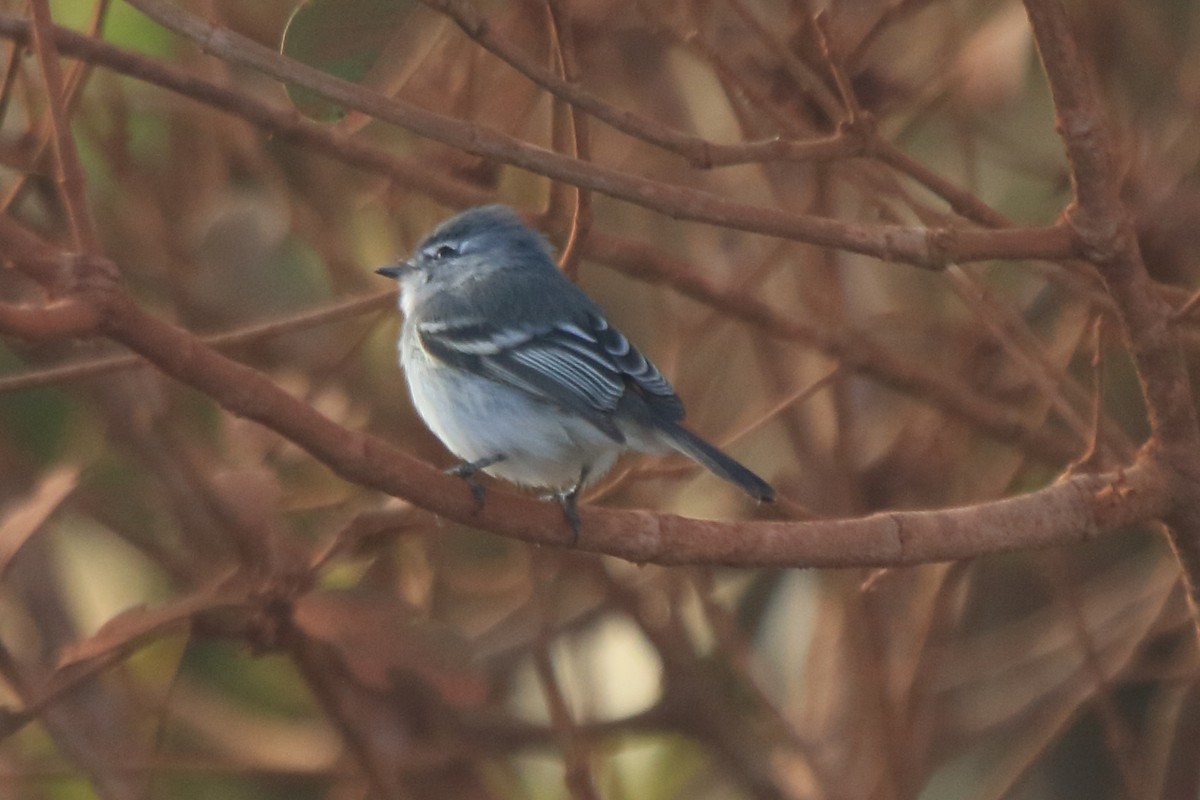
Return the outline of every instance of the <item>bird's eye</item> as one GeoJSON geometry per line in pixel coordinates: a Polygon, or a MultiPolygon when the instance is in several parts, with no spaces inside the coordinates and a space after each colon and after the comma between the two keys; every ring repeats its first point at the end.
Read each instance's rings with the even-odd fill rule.
{"type": "Polygon", "coordinates": [[[458,255],[458,250],[455,246],[448,244],[442,244],[430,250],[427,254],[432,260],[440,260],[458,255]]]}

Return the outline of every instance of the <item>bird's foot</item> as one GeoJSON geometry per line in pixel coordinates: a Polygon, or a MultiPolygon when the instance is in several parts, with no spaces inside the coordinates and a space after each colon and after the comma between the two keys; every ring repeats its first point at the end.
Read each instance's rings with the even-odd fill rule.
{"type": "Polygon", "coordinates": [[[577,499],[579,492],[579,487],[577,486],[568,492],[558,493],[556,497],[563,511],[564,517],[570,529],[570,535],[568,541],[568,547],[575,548],[578,543],[580,531],[580,521],[577,509],[577,499]]]}
{"type": "Polygon", "coordinates": [[[477,476],[479,472],[494,464],[504,460],[504,455],[497,455],[468,462],[464,461],[446,470],[446,474],[463,478],[471,492],[475,502],[473,514],[478,514],[483,508],[486,495],[486,489],[478,480],[477,476]]]}
{"type": "Polygon", "coordinates": [[[577,483],[568,490],[556,492],[549,496],[558,501],[561,507],[566,521],[570,529],[570,534],[567,547],[574,548],[578,545],[581,524],[577,508],[577,502],[588,474],[588,468],[584,467],[577,483]]]}

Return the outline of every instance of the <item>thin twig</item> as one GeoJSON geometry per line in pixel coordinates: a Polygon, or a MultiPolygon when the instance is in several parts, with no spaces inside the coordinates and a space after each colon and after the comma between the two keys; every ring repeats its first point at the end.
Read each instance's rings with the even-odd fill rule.
{"type": "MultiPolygon", "coordinates": [[[[573,210],[567,239],[559,260],[560,269],[572,280],[577,280],[579,263],[592,222],[592,201],[591,192],[582,188],[575,188],[575,205],[573,210]]],[[[556,49],[556,65],[563,80],[572,84],[579,81],[579,70],[575,53],[570,16],[566,4],[560,0],[546,0],[552,32],[551,39],[556,49]]],[[[587,117],[577,107],[569,106],[573,157],[583,161],[591,161],[589,129],[587,117]]],[[[568,106],[556,97],[556,109],[561,115],[568,106]]]]}
{"type": "MultiPolygon", "coordinates": [[[[395,302],[395,293],[389,290],[375,294],[352,298],[309,311],[303,312],[281,319],[258,323],[222,333],[197,337],[211,347],[224,349],[300,331],[354,317],[390,306],[395,302]]],[[[10,376],[0,376],[0,394],[20,390],[35,388],[147,366],[147,362],[137,355],[122,355],[57,366],[10,376]]]]}
{"type": "Polygon", "coordinates": [[[673,216],[740,230],[800,240],[936,270],[948,263],[990,259],[1032,258],[1054,260],[1073,256],[1070,237],[1058,226],[996,230],[933,230],[895,225],[871,225],[798,214],[732,201],[713,193],[660,182],[557,154],[476,124],[459,121],[382,95],[284,57],[250,40],[157,0],[128,0],[137,9],[231,63],[254,69],[288,83],[304,86],[336,102],[447,145],[673,216]]]}
{"type": "Polygon", "coordinates": [[[100,254],[100,244],[87,204],[85,192],[86,182],[71,133],[68,112],[69,106],[54,41],[54,33],[47,0],[32,0],[31,6],[32,24],[30,29],[32,46],[41,68],[45,85],[62,196],[76,251],[81,253],[100,254]]]}

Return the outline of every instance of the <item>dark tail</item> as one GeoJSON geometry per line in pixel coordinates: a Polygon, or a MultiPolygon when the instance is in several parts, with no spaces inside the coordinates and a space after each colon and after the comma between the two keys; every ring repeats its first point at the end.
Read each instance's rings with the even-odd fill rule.
{"type": "Polygon", "coordinates": [[[680,452],[690,457],[719,477],[737,486],[755,499],[762,502],[773,502],[775,495],[774,489],[759,476],[692,432],[675,423],[660,423],[660,428],[671,445],[680,452]]]}

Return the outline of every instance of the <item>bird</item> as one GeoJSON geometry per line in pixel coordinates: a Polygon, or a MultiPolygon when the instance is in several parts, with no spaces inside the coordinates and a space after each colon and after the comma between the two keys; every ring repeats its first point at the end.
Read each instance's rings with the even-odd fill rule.
{"type": "Polygon", "coordinates": [[[460,462],[447,472],[466,479],[480,508],[486,493],[477,479],[480,471],[558,500],[570,529],[570,545],[576,545],[581,527],[576,503],[582,490],[604,476],[622,452],[682,453],[760,502],[773,502],[775,490],[762,478],[684,426],[684,406],[664,374],[609,322],[602,308],[557,268],[549,242],[508,206],[497,204],[468,208],[437,225],[410,255],[375,271],[397,281],[403,318],[397,347],[413,406],[428,428],[460,462]]]}

